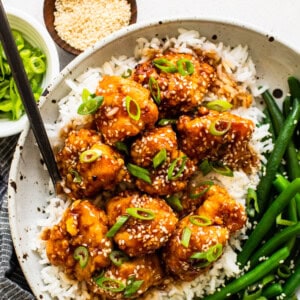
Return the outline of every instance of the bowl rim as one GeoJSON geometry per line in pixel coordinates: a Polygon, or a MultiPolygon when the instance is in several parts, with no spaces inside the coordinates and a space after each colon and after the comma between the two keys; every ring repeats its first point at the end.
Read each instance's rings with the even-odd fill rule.
{"type": "MultiPolygon", "coordinates": [[[[219,17],[177,17],[175,18],[170,18],[163,20],[145,21],[134,24],[113,33],[109,36],[96,43],[94,46],[86,50],[74,58],[68,65],[64,67],[56,78],[52,82],[45,91],[40,104],[42,106],[48,98],[47,97],[48,93],[55,89],[64,78],[67,75],[82,61],[95,52],[111,42],[123,36],[150,26],[156,26],[161,24],[181,22],[208,22],[222,24],[229,26],[239,27],[264,36],[271,36],[275,38],[276,42],[282,44],[300,56],[300,49],[291,46],[289,42],[286,42],[284,38],[275,36],[275,34],[270,35],[267,31],[258,26],[257,26],[236,20],[231,19],[231,20],[219,17]]],[[[26,126],[22,132],[18,140],[18,146],[14,154],[9,175],[9,182],[16,181],[18,174],[18,169],[19,161],[21,158],[24,144],[30,131],[30,127],[26,126]]],[[[8,204],[9,220],[12,238],[14,246],[18,244],[17,235],[17,230],[14,225],[14,219],[16,218],[13,213],[15,209],[16,202],[14,201],[15,193],[13,186],[8,183],[8,196],[10,200],[8,204]]],[[[30,287],[35,295],[38,295],[38,286],[32,286],[30,282],[28,282],[30,287]]],[[[26,279],[30,279],[30,274],[22,268],[24,264],[20,263],[21,267],[26,279]]],[[[21,257],[21,251],[20,247],[15,247],[18,259],[21,257]]]]}
{"type": "MultiPolygon", "coordinates": [[[[24,12],[19,9],[10,6],[6,6],[5,9],[8,18],[10,16],[18,18],[27,23],[32,29],[36,31],[39,36],[44,40],[47,47],[51,56],[51,71],[48,76],[49,78],[44,86],[44,90],[46,90],[48,86],[59,73],[60,69],[60,65],[58,52],[55,44],[50,35],[44,26],[35,18],[29,14],[24,12]]],[[[4,138],[10,136],[20,133],[24,128],[28,120],[26,113],[24,113],[19,120],[11,121],[5,118],[0,120],[0,138],[4,138]]]]}

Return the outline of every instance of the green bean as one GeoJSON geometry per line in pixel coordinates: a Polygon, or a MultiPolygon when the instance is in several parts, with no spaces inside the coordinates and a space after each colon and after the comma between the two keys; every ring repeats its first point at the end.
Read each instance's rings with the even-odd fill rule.
{"type": "Polygon", "coordinates": [[[293,76],[289,76],[287,82],[288,80],[288,84],[291,96],[293,97],[291,98],[296,98],[300,99],[300,84],[299,80],[295,77],[293,76]]]}
{"type": "Polygon", "coordinates": [[[244,289],[250,285],[258,281],[280,265],[289,255],[289,250],[285,247],[279,250],[272,255],[268,260],[261,263],[257,267],[246,273],[240,277],[229,283],[223,288],[219,291],[204,298],[207,300],[222,300],[244,289]]]}
{"type": "MultiPolygon", "coordinates": [[[[264,99],[268,109],[270,116],[271,122],[272,122],[276,138],[278,136],[282,127],[284,123],[284,117],[279,107],[274,99],[268,91],[265,91],[262,95],[264,99]]],[[[287,164],[287,169],[288,175],[290,180],[300,177],[300,167],[299,162],[297,156],[297,152],[295,148],[295,146],[292,140],[292,138],[288,144],[285,155],[286,156],[287,164]]],[[[296,99],[300,99],[300,96],[299,98],[296,99]]],[[[290,113],[290,108],[289,111],[290,113]]]]}
{"type": "Polygon", "coordinates": [[[263,289],[262,294],[262,296],[266,297],[268,299],[273,298],[281,294],[283,291],[282,285],[279,283],[274,283],[263,289]]]}
{"type": "Polygon", "coordinates": [[[298,179],[293,180],[289,185],[271,204],[260,220],[243,247],[242,251],[238,255],[238,261],[240,262],[241,266],[245,265],[252,254],[259,245],[267,233],[275,222],[276,218],[283,210],[288,204],[290,200],[294,197],[297,192],[300,192],[300,178],[296,178],[298,179]]]}
{"type": "MultiPolygon", "coordinates": [[[[288,83],[291,96],[292,99],[296,98],[300,99],[300,82],[296,77],[292,76],[288,77],[288,83]]],[[[298,149],[300,147],[299,138],[300,124],[297,125],[297,130],[295,131],[294,138],[294,142],[298,149]]]]}
{"type": "Polygon", "coordinates": [[[293,109],[285,121],[281,130],[277,138],[273,151],[270,156],[266,165],[266,174],[262,178],[259,183],[257,189],[257,193],[259,202],[260,210],[260,215],[264,212],[266,205],[268,201],[268,196],[270,192],[273,180],[274,180],[277,170],[280,164],[287,147],[287,145],[290,141],[298,121],[300,117],[300,100],[296,99],[293,104],[293,109]]]}
{"type": "Polygon", "coordinates": [[[291,96],[289,95],[287,95],[284,100],[283,102],[282,109],[284,118],[286,118],[290,112],[291,108],[292,108],[291,101],[291,96]]]}
{"type": "Polygon", "coordinates": [[[283,293],[287,296],[285,297],[290,297],[294,294],[296,290],[299,286],[300,280],[300,264],[299,261],[297,265],[296,265],[294,273],[289,277],[283,286],[283,293]]]}
{"type": "Polygon", "coordinates": [[[291,226],[286,227],[277,233],[259,248],[253,255],[250,259],[250,264],[251,268],[256,266],[259,262],[260,257],[267,257],[277,249],[284,243],[293,237],[300,234],[300,221],[296,224],[291,226]]]}
{"type": "Polygon", "coordinates": [[[274,129],[276,135],[278,135],[281,129],[284,122],[284,118],[281,111],[276,102],[268,90],[267,89],[262,95],[267,107],[270,114],[271,119],[274,129]]]}

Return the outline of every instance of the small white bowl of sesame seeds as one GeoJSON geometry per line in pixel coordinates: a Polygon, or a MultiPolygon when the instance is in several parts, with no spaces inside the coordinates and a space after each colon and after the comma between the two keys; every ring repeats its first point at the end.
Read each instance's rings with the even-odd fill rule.
{"type": "Polygon", "coordinates": [[[137,16],[137,6],[135,0],[83,0],[79,1],[69,0],[44,0],[44,21],[47,29],[55,42],[64,50],[72,54],[77,55],[93,45],[110,34],[118,30],[136,22],[137,16]]]}

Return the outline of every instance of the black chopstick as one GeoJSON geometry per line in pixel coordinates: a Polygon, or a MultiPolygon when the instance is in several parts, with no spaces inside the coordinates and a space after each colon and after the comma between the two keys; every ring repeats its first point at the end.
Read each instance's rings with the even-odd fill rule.
{"type": "Polygon", "coordinates": [[[1,0],[0,1],[0,39],[12,71],[13,77],[15,81],[21,98],[34,135],[47,168],[52,181],[55,187],[61,179],[54,156],[38,107],[34,98],[32,90],[26,74],[24,68],[23,64],[16,46],[9,24],[3,5],[1,0]]]}

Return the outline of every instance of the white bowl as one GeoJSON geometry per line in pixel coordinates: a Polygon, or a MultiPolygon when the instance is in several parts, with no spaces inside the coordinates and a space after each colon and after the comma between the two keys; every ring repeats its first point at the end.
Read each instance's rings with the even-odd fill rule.
{"type": "MultiPolygon", "coordinates": [[[[11,28],[17,30],[22,33],[24,37],[32,46],[40,48],[46,56],[47,60],[47,68],[46,73],[42,82],[42,88],[45,89],[48,85],[54,78],[58,74],[60,69],[58,53],[54,42],[48,32],[43,25],[31,16],[17,9],[7,7],[6,10],[7,15],[11,28]]],[[[20,119],[15,121],[11,121],[7,119],[0,119],[0,138],[13,135],[18,133],[24,129],[25,125],[28,120],[26,115],[24,114],[20,119]]]]}
{"type": "MultiPolygon", "coordinates": [[[[57,101],[69,93],[70,89],[66,83],[66,79],[74,79],[89,67],[98,67],[113,56],[125,55],[132,56],[136,39],[140,37],[153,37],[174,36],[178,35],[178,28],[193,29],[199,31],[201,35],[210,38],[217,34],[218,40],[228,45],[249,45],[249,50],[257,68],[257,75],[262,83],[267,83],[271,89],[280,88],[284,93],[288,91],[287,76],[294,75],[300,77],[300,56],[299,51],[293,49],[278,40],[272,41],[268,38],[268,33],[254,28],[247,28],[241,24],[231,23],[221,20],[208,20],[189,19],[187,20],[173,20],[156,23],[144,24],[135,24],[104,39],[93,48],[76,57],[58,76],[51,86],[41,109],[44,121],[51,124],[55,121],[58,115],[57,101]]],[[[39,150],[35,144],[33,135],[28,127],[21,134],[12,164],[8,187],[8,199],[10,223],[12,236],[17,255],[24,273],[36,298],[51,299],[50,295],[44,292],[44,284],[40,276],[41,268],[39,255],[32,251],[32,243],[35,243],[35,233],[32,226],[34,220],[45,218],[44,208],[46,207],[49,196],[49,176],[41,163],[39,150]]]]}

